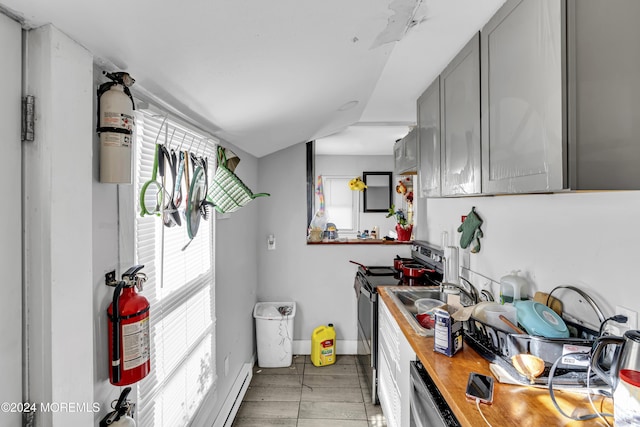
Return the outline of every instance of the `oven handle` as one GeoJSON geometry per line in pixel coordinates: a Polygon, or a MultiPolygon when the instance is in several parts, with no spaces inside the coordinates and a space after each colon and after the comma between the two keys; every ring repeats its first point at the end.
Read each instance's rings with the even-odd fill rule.
{"type": "Polygon", "coordinates": [[[376,299],[376,294],[370,291],[363,285],[361,285],[360,288],[360,293],[366,297],[371,301],[375,301],[376,299]]]}
{"type": "Polygon", "coordinates": [[[369,290],[369,286],[367,286],[366,282],[357,274],[354,281],[354,289],[356,293],[356,297],[358,298],[362,295],[366,296],[370,301],[375,301],[376,299],[375,293],[369,290]]]}

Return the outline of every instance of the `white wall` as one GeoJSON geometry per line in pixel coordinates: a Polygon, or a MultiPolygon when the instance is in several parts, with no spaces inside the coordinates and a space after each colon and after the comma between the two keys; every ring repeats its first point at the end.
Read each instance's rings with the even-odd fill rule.
{"type": "MultiPolygon", "coordinates": [[[[263,203],[268,203],[270,198],[258,198],[243,208],[231,214],[229,218],[216,220],[215,263],[216,351],[217,375],[218,381],[217,390],[218,398],[212,406],[212,413],[217,414],[240,370],[245,363],[253,363],[255,352],[253,308],[257,300],[258,272],[258,248],[261,241],[258,231],[259,211],[263,203]],[[225,359],[227,359],[228,370],[225,370],[225,359]]],[[[233,146],[224,143],[239,156],[241,160],[235,172],[249,188],[256,192],[269,191],[258,179],[258,160],[233,146]]]]}
{"type": "MultiPolygon", "coordinates": [[[[22,335],[20,326],[23,314],[22,307],[22,204],[13,202],[10,209],[4,209],[1,216],[0,233],[0,269],[3,273],[2,297],[0,301],[0,334],[3,340],[0,353],[0,371],[2,375],[0,386],[0,402],[22,402],[22,379],[21,370],[15,368],[22,365],[22,335]]],[[[0,94],[0,127],[3,131],[0,145],[3,153],[3,166],[0,170],[0,182],[8,184],[0,186],[0,199],[7,201],[21,201],[22,186],[15,184],[21,175],[20,108],[22,71],[21,62],[21,29],[19,24],[0,13],[0,54],[3,59],[0,63],[0,94]]],[[[0,416],[0,425],[19,425],[22,414],[2,412],[0,416]]]]}
{"type": "Polygon", "coordinates": [[[635,224],[640,215],[640,191],[608,192],[525,195],[447,199],[419,199],[420,206],[427,211],[426,221],[420,221],[418,236],[439,245],[442,231],[448,231],[451,243],[459,246],[460,234],[456,230],[460,222],[460,216],[468,213],[473,205],[484,222],[480,253],[467,255],[467,264],[472,270],[497,281],[512,270],[518,270],[530,281],[532,290],[548,291],[559,285],[574,285],[584,290],[593,297],[607,315],[613,315],[615,306],[621,305],[640,312],[639,280],[634,269],[639,259],[637,249],[640,233],[635,224]]]}
{"type": "Polygon", "coordinates": [[[350,259],[368,265],[390,265],[396,255],[409,256],[409,245],[306,245],[306,146],[302,143],[258,159],[260,187],[253,191],[264,191],[272,193],[270,198],[259,202],[258,252],[259,256],[258,301],[296,301],[297,311],[294,323],[294,350],[309,354],[311,333],[318,326],[332,322],[336,329],[338,343],[337,348],[338,353],[355,353],[355,342],[357,338],[356,299],[353,286],[357,266],[348,262],[350,259]],[[268,252],[265,240],[270,233],[276,236],[276,250],[268,252]]]}

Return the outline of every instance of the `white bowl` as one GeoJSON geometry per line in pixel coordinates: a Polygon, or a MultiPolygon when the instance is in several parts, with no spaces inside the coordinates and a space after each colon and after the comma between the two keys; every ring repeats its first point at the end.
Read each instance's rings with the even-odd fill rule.
{"type": "Polygon", "coordinates": [[[414,303],[417,309],[417,314],[431,313],[434,308],[444,305],[445,303],[439,300],[435,299],[426,298],[422,298],[415,301],[414,303]]]}
{"type": "Polygon", "coordinates": [[[486,319],[486,323],[493,327],[511,332],[514,332],[512,328],[511,328],[502,320],[498,317],[501,315],[505,316],[512,323],[517,326],[517,309],[512,305],[508,305],[504,304],[506,305],[490,306],[485,308],[484,312],[486,319]]]}

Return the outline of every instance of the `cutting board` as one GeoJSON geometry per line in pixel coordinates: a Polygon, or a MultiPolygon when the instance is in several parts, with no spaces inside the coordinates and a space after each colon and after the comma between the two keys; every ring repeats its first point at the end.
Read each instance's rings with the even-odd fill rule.
{"type": "Polygon", "coordinates": [[[541,292],[536,292],[533,299],[535,301],[547,306],[557,313],[558,315],[562,316],[562,312],[563,308],[562,302],[556,298],[552,296],[549,299],[549,294],[541,292]],[[548,305],[547,303],[548,300],[548,305]]]}

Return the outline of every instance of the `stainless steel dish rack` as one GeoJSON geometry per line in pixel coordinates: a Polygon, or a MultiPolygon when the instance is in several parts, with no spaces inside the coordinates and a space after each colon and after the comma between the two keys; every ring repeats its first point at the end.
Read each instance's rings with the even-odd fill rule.
{"type": "MultiPolygon", "coordinates": [[[[498,365],[504,369],[514,378],[525,384],[530,384],[529,380],[515,369],[511,362],[511,357],[517,354],[528,353],[539,357],[545,361],[545,369],[542,375],[535,380],[535,385],[548,385],[550,367],[565,353],[585,350],[578,347],[591,348],[599,333],[581,324],[562,317],[571,333],[571,338],[548,338],[524,334],[518,334],[512,331],[492,326],[472,316],[464,325],[465,341],[484,358],[498,365]]],[[[586,386],[587,374],[587,366],[560,362],[557,366],[553,380],[554,384],[581,387],[586,386]]],[[[605,320],[602,312],[589,296],[579,289],[571,286],[562,286],[554,289],[550,295],[557,289],[566,288],[577,292],[594,308],[601,323],[605,320]]],[[[589,383],[595,385],[604,383],[592,374],[589,383]]],[[[572,362],[568,357],[566,362],[572,362]]]]}

